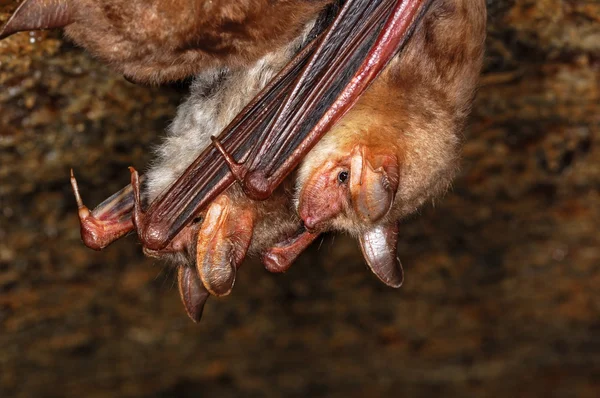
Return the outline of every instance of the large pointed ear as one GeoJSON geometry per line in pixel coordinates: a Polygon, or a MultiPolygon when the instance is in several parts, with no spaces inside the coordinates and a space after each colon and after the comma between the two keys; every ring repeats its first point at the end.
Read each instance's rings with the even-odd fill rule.
{"type": "Polygon", "coordinates": [[[367,263],[374,274],[383,282],[390,287],[397,288],[401,286],[403,282],[403,271],[401,263],[396,254],[398,241],[398,225],[395,221],[393,224],[375,226],[362,234],[359,239],[362,252],[367,263]]]}
{"type": "Polygon", "coordinates": [[[195,322],[199,322],[202,316],[205,303],[210,295],[200,280],[194,269],[189,267],[181,266],[178,270],[178,285],[181,299],[187,314],[195,322]]]}
{"type": "Polygon", "coordinates": [[[363,145],[358,145],[353,150],[350,159],[351,166],[349,187],[352,199],[352,205],[357,216],[364,222],[375,223],[384,217],[389,211],[394,201],[399,182],[398,178],[399,170],[398,160],[393,153],[375,153],[369,148],[363,145]]]}
{"type": "Polygon", "coordinates": [[[5,38],[17,32],[32,30],[59,28],[66,26],[73,22],[73,7],[72,0],[24,0],[13,14],[8,21],[0,30],[0,40],[5,38]]]}

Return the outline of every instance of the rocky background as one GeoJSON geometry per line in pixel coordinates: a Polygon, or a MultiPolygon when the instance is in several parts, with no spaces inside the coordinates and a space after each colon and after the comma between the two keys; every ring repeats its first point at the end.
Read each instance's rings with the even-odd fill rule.
{"type": "MultiPolygon", "coordinates": [[[[270,275],[256,262],[247,262],[231,297],[210,301],[201,324],[195,325],[185,316],[174,282],[173,272],[165,265],[144,257],[134,235],[100,252],[89,251],[80,241],[76,209],[68,179],[69,168],[74,167],[86,202],[93,206],[129,182],[128,165],[143,169],[186,91],[184,87],[151,88],[132,85],[64,40],[59,32],[21,33],[0,43],[0,397],[104,397],[269,396],[310,397],[468,396],[597,397],[600,390],[600,6],[597,0],[489,0],[490,21],[486,67],[466,142],[462,172],[450,194],[403,224],[400,252],[407,278],[400,291],[386,288],[365,268],[357,245],[345,236],[328,237],[314,247],[285,275],[270,275]]],[[[0,23],[6,20],[18,1],[0,0],[0,23]]]]}

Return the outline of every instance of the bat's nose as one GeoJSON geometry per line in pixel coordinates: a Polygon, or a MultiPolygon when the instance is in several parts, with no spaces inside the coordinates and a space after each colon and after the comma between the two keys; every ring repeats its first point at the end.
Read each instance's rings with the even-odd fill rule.
{"type": "Polygon", "coordinates": [[[317,229],[319,222],[318,218],[313,216],[307,216],[303,218],[302,217],[305,228],[310,231],[314,231],[317,229]]]}
{"type": "MultiPolygon", "coordinates": [[[[324,172],[317,171],[305,184],[300,194],[298,208],[298,213],[308,231],[314,232],[326,228],[327,224],[342,213],[345,203],[346,190],[339,185],[336,178],[332,178],[332,170],[328,170],[324,172]]],[[[334,170],[333,175],[337,177],[337,172],[334,170]]]]}
{"type": "Polygon", "coordinates": [[[332,198],[324,197],[316,197],[302,202],[299,208],[299,215],[306,229],[311,232],[318,232],[324,230],[331,221],[341,213],[342,209],[340,200],[332,201],[327,200],[332,198]]]}

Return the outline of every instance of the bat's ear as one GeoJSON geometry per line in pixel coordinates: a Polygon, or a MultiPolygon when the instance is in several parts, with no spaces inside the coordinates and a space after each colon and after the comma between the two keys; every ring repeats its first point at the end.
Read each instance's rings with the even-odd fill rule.
{"type": "Polygon", "coordinates": [[[181,298],[188,316],[195,322],[199,322],[201,318],[206,301],[210,295],[203,285],[198,276],[193,268],[185,267],[181,266],[178,270],[178,285],[181,298]]]}
{"type": "Polygon", "coordinates": [[[203,284],[210,293],[216,296],[223,296],[230,293],[235,282],[237,270],[243,261],[252,239],[255,212],[251,209],[238,206],[224,194],[213,201],[207,210],[197,237],[196,258],[196,266],[203,284]]]}
{"type": "Polygon", "coordinates": [[[24,0],[13,14],[8,21],[0,30],[0,40],[18,32],[30,30],[36,30],[58,28],[64,27],[73,22],[73,6],[72,1],[66,0],[24,0]]]}
{"type": "Polygon", "coordinates": [[[361,234],[359,239],[362,252],[367,263],[374,274],[383,282],[390,287],[397,288],[401,286],[403,282],[403,270],[400,261],[397,257],[398,233],[398,222],[387,225],[379,225],[372,228],[361,234]]]}
{"type": "Polygon", "coordinates": [[[350,191],[352,199],[352,205],[358,217],[364,222],[374,223],[382,219],[390,209],[394,200],[399,181],[399,167],[397,158],[393,153],[379,152],[375,153],[371,148],[363,145],[357,145],[352,151],[350,163],[351,167],[350,174],[350,191]]]}

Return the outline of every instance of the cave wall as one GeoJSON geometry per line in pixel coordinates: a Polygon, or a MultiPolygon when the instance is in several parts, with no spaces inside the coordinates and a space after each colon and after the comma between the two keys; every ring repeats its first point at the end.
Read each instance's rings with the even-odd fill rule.
{"type": "MultiPolygon", "coordinates": [[[[129,182],[129,164],[143,170],[186,91],[181,87],[152,88],[133,85],[60,37],[60,32],[22,33],[0,42],[0,397],[187,396],[433,396],[597,396],[600,383],[600,3],[595,1],[557,0],[489,1],[489,32],[486,64],[465,145],[462,171],[449,194],[402,224],[399,254],[405,267],[406,281],[399,291],[384,287],[367,271],[355,241],[346,236],[329,236],[311,248],[285,275],[269,275],[256,260],[245,264],[231,296],[210,301],[201,324],[195,326],[187,318],[180,303],[171,268],[143,256],[134,235],[100,252],[89,251],[80,241],[76,208],[67,176],[74,167],[86,203],[93,206],[129,182]]],[[[4,22],[19,2],[0,0],[0,22],[4,22]]]]}

